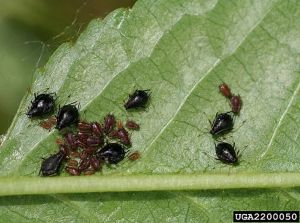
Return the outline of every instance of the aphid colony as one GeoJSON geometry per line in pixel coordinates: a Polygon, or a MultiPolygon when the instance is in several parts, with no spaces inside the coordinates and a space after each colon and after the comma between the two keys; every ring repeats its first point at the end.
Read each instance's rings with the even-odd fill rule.
{"type": "MultiPolygon", "coordinates": [[[[48,176],[59,175],[62,165],[66,162],[65,171],[71,175],[76,176],[83,174],[90,175],[100,170],[104,164],[107,165],[117,164],[125,158],[128,153],[128,160],[134,161],[140,158],[140,153],[137,151],[129,153],[129,149],[131,146],[131,140],[128,130],[139,130],[140,126],[132,120],[127,120],[125,127],[122,122],[116,120],[114,114],[108,114],[104,119],[103,123],[97,122],[91,122],[81,121],[77,106],[73,103],[62,106],[55,117],[52,116],[40,123],[40,126],[48,130],[55,126],[63,136],[55,141],[59,148],[57,153],[51,155],[47,158],[43,158],[40,171],[41,176],[48,176]]],[[[55,101],[53,93],[48,94],[44,93],[39,95],[35,94],[27,113],[28,118],[39,118],[50,115],[55,109],[55,101]]],[[[140,108],[145,108],[150,98],[149,90],[136,90],[133,94],[129,95],[128,99],[124,106],[126,110],[140,108]]]]}
{"type": "MultiPolygon", "coordinates": [[[[43,176],[59,175],[62,164],[66,162],[65,171],[71,175],[76,176],[83,174],[88,175],[93,174],[101,169],[103,165],[107,165],[118,164],[127,156],[129,160],[134,161],[140,158],[140,153],[137,151],[129,153],[129,149],[131,146],[131,140],[128,130],[139,130],[140,126],[132,120],[127,120],[125,127],[122,122],[116,120],[114,114],[108,114],[104,119],[103,123],[80,121],[78,109],[75,104],[68,104],[61,107],[55,117],[50,117],[45,121],[40,122],[40,126],[46,129],[51,129],[54,124],[59,131],[61,131],[66,128],[70,131],[64,132],[63,137],[56,140],[60,150],[42,161],[40,172],[43,176]],[[70,126],[77,126],[72,132],[70,126]]],[[[211,128],[209,132],[215,139],[231,131],[234,125],[234,117],[239,114],[242,106],[241,96],[232,94],[228,85],[224,83],[218,86],[220,92],[230,103],[231,111],[223,113],[217,113],[213,121],[210,121],[211,128]]],[[[35,95],[27,114],[29,118],[40,117],[51,114],[55,109],[55,100],[53,96],[56,94],[45,94],[35,95]]],[[[215,146],[216,159],[226,164],[234,165],[238,164],[238,152],[235,151],[235,144],[232,145],[226,142],[219,142],[215,146]]],[[[127,110],[145,108],[149,101],[150,95],[149,90],[135,90],[129,97],[123,107],[127,110]]]]}
{"type": "MultiPolygon", "coordinates": [[[[117,126],[114,115],[108,114],[104,119],[104,123],[96,122],[88,122],[80,121],[78,122],[76,131],[69,131],[64,134],[62,139],[60,138],[56,140],[60,150],[55,154],[49,157],[42,162],[41,171],[43,176],[58,175],[62,163],[66,162],[65,171],[71,175],[77,176],[81,174],[88,175],[94,174],[97,171],[101,170],[102,165],[107,164],[105,165],[117,164],[125,158],[126,153],[128,153],[131,143],[128,131],[124,128],[122,123],[119,120],[117,126]]],[[[132,121],[126,121],[133,123],[138,126],[138,124],[132,121]]]]}

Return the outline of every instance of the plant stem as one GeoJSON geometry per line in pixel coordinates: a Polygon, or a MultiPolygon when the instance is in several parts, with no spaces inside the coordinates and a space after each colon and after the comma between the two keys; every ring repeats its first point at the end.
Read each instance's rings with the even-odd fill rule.
{"type": "Polygon", "coordinates": [[[159,175],[144,175],[122,176],[93,176],[71,177],[0,177],[0,196],[16,195],[35,194],[73,193],[94,192],[149,191],[176,190],[196,190],[219,189],[248,188],[264,188],[287,187],[300,187],[300,173],[277,173],[251,174],[236,174],[232,175],[224,174],[179,174],[173,175],[169,174],[159,175]]]}

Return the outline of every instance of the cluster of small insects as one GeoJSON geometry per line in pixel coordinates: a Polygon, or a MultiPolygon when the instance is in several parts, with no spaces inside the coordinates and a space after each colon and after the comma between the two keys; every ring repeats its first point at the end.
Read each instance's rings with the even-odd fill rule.
{"type": "MultiPolygon", "coordinates": [[[[124,126],[121,121],[116,121],[114,114],[108,114],[104,119],[103,123],[97,122],[89,122],[80,120],[80,117],[77,106],[72,103],[63,106],[59,109],[57,115],[49,117],[47,120],[41,122],[40,126],[49,131],[56,124],[55,128],[59,130],[63,137],[56,140],[56,143],[59,147],[58,152],[52,155],[47,158],[43,158],[40,171],[42,176],[48,176],[59,175],[63,163],[66,163],[65,169],[68,174],[75,176],[82,175],[91,175],[100,170],[104,164],[108,165],[117,164],[127,156],[129,160],[134,161],[140,158],[140,153],[137,151],[129,153],[129,149],[132,145],[128,130],[139,130],[140,126],[135,122],[131,120],[127,120],[124,126]],[[77,126],[75,129],[70,126],[77,126]],[[68,131],[61,131],[66,128],[68,131]]],[[[27,113],[28,118],[40,118],[52,114],[55,109],[55,94],[52,93],[48,94],[45,93],[37,95],[35,94],[27,113]]],[[[129,95],[128,99],[124,106],[126,110],[141,108],[145,108],[149,100],[150,96],[149,90],[136,90],[133,94],[129,95]]]]}
{"type": "MultiPolygon", "coordinates": [[[[219,87],[220,93],[225,97],[230,100],[231,111],[223,113],[217,113],[214,118],[213,122],[210,122],[211,126],[210,134],[215,138],[217,138],[229,132],[233,129],[234,123],[234,115],[239,114],[242,104],[241,96],[232,94],[230,88],[226,83],[222,83],[219,87]]],[[[232,145],[226,142],[220,142],[217,144],[215,144],[215,150],[217,158],[216,159],[226,164],[234,165],[238,164],[238,151],[236,154],[235,148],[235,144],[232,145]]]]}

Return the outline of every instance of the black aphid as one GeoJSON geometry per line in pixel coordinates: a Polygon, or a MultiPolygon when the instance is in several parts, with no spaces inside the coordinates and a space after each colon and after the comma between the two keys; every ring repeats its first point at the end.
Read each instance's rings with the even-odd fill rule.
{"type": "Polygon", "coordinates": [[[226,112],[228,113],[223,113],[219,114],[217,113],[214,120],[211,124],[211,128],[210,133],[215,136],[216,135],[222,134],[226,132],[231,130],[232,129],[234,124],[232,115],[231,114],[230,116],[231,112],[226,112]]]}
{"type": "Polygon", "coordinates": [[[64,105],[58,112],[57,117],[56,115],[57,121],[56,129],[60,130],[73,124],[77,124],[79,121],[79,114],[78,110],[76,106],[72,104],[67,104],[69,105],[64,105]]]}
{"type": "Polygon", "coordinates": [[[231,145],[231,144],[224,142],[218,143],[220,144],[215,145],[215,149],[217,157],[218,157],[217,160],[219,160],[224,163],[228,164],[232,164],[233,165],[238,164],[238,157],[235,151],[235,144],[231,145]]]}
{"type": "Polygon", "coordinates": [[[58,175],[59,173],[60,167],[65,157],[65,154],[61,149],[58,153],[54,154],[47,158],[43,160],[42,164],[41,165],[40,173],[42,173],[42,176],[49,176],[58,175]]]}
{"type": "Polygon", "coordinates": [[[31,101],[31,106],[26,114],[29,118],[35,117],[39,117],[44,115],[49,114],[53,112],[55,107],[55,100],[53,96],[53,93],[49,94],[47,94],[43,93],[43,94],[36,95],[35,93],[34,97],[35,97],[33,101],[31,101]]]}
{"type": "Polygon", "coordinates": [[[125,109],[140,108],[140,107],[144,108],[148,101],[150,97],[150,93],[147,92],[151,90],[135,90],[135,92],[133,94],[129,95],[129,97],[127,101],[124,105],[125,109]]]}
{"type": "Polygon", "coordinates": [[[126,153],[123,147],[119,144],[115,143],[110,143],[112,144],[108,144],[101,149],[97,154],[97,158],[104,161],[109,164],[116,164],[123,160],[125,156],[125,152],[126,153]]]}

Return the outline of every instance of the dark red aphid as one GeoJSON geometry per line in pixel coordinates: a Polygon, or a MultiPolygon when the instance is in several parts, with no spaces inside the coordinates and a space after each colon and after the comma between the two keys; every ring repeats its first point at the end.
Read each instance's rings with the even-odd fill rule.
{"type": "Polygon", "coordinates": [[[141,155],[138,151],[136,151],[132,152],[132,153],[128,155],[128,159],[132,161],[136,161],[136,160],[140,159],[141,155]]]}
{"type": "Polygon", "coordinates": [[[43,128],[47,130],[53,129],[52,128],[55,124],[56,126],[56,118],[54,117],[49,117],[48,119],[41,122],[40,123],[39,125],[43,128]]]}
{"type": "Polygon", "coordinates": [[[219,114],[217,113],[214,120],[211,124],[211,128],[210,133],[214,136],[222,134],[231,130],[232,129],[234,124],[232,116],[229,114],[232,112],[226,112],[228,113],[223,113],[219,114]]]}
{"type": "Polygon", "coordinates": [[[82,159],[79,164],[79,168],[78,166],[79,171],[83,171],[89,168],[90,166],[90,159],[88,158],[84,158],[86,159],[82,159]]]}
{"type": "Polygon", "coordinates": [[[78,124],[78,128],[79,132],[86,133],[90,133],[92,132],[92,128],[91,124],[83,121],[80,121],[78,124]]]}
{"type": "Polygon", "coordinates": [[[113,114],[109,114],[105,117],[104,122],[104,132],[106,133],[110,133],[113,129],[115,126],[116,122],[115,118],[113,114]]]}
{"type": "Polygon", "coordinates": [[[93,155],[90,159],[90,163],[93,168],[93,169],[97,171],[101,169],[101,164],[100,160],[99,160],[94,156],[93,155]]]}
{"type": "Polygon", "coordinates": [[[242,105],[242,101],[240,96],[238,95],[233,95],[230,100],[232,112],[236,114],[238,114],[240,112],[242,105]]]}
{"type": "Polygon", "coordinates": [[[227,98],[231,98],[232,96],[232,95],[231,91],[229,87],[226,83],[223,83],[219,85],[219,90],[221,94],[227,98]]]}
{"type": "Polygon", "coordinates": [[[61,138],[57,138],[56,140],[56,144],[59,145],[63,145],[64,143],[64,142],[61,138]]]}
{"type": "Polygon", "coordinates": [[[79,120],[79,114],[78,110],[76,106],[72,104],[67,104],[69,105],[64,105],[58,112],[57,117],[56,115],[57,123],[56,128],[59,130],[63,129],[63,128],[71,126],[73,124],[78,124],[79,120]]]}
{"type": "Polygon", "coordinates": [[[102,137],[103,135],[103,130],[101,124],[97,122],[92,122],[91,124],[92,132],[95,136],[102,137]]]}
{"type": "Polygon", "coordinates": [[[128,120],[126,123],[126,127],[131,130],[139,130],[140,126],[135,122],[131,120],[128,120]]]}
{"type": "Polygon", "coordinates": [[[150,97],[150,93],[147,92],[151,90],[135,90],[135,92],[133,94],[129,95],[129,97],[127,101],[124,105],[124,106],[126,110],[130,109],[139,108],[145,108],[146,105],[150,97]]]}
{"type": "Polygon", "coordinates": [[[53,112],[55,107],[55,100],[52,93],[48,94],[44,93],[38,95],[34,94],[34,99],[35,100],[31,101],[31,106],[26,114],[29,118],[36,117],[41,117],[41,116],[49,114],[53,112]]]}
{"type": "Polygon", "coordinates": [[[215,145],[215,148],[216,154],[218,158],[217,159],[224,163],[233,165],[238,164],[238,153],[235,152],[235,144],[231,145],[231,144],[224,142],[222,142],[217,145],[215,145]]]}
{"type": "Polygon", "coordinates": [[[74,168],[78,168],[78,161],[74,159],[70,159],[67,163],[67,167],[74,168]]]}
{"type": "Polygon", "coordinates": [[[128,132],[127,131],[127,130],[122,127],[123,128],[121,128],[117,130],[115,130],[111,132],[110,136],[114,138],[118,138],[122,144],[127,145],[131,145],[131,143],[128,132]]]}
{"type": "Polygon", "coordinates": [[[86,141],[86,145],[89,147],[97,147],[103,145],[103,139],[96,136],[89,136],[86,141]]]}
{"type": "Polygon", "coordinates": [[[70,153],[70,157],[76,158],[80,158],[80,153],[76,151],[71,151],[70,153]]]}
{"type": "Polygon", "coordinates": [[[70,167],[66,167],[65,169],[67,173],[68,173],[73,176],[79,176],[80,175],[80,171],[76,168],[70,167]]]}
{"type": "Polygon", "coordinates": [[[65,157],[65,153],[61,150],[54,154],[49,157],[45,159],[43,159],[41,166],[40,173],[42,173],[42,176],[49,176],[58,175],[60,170],[61,165],[65,157]]]}
{"type": "Polygon", "coordinates": [[[77,138],[73,133],[69,132],[65,134],[64,137],[65,141],[71,150],[74,150],[78,147],[77,138]]]}
{"type": "Polygon", "coordinates": [[[87,147],[87,140],[90,135],[91,134],[83,133],[79,132],[77,135],[78,139],[77,138],[77,143],[79,147],[83,148],[87,147]]]}
{"type": "Polygon", "coordinates": [[[110,143],[112,144],[108,144],[101,149],[96,155],[99,160],[102,160],[109,164],[116,164],[123,160],[125,156],[125,151],[123,147],[119,144],[115,143],[110,143]]]}
{"type": "Polygon", "coordinates": [[[82,151],[82,153],[81,151],[79,156],[81,160],[85,160],[89,158],[90,156],[89,152],[88,152],[85,150],[82,151]]]}
{"type": "Polygon", "coordinates": [[[91,169],[88,169],[86,170],[82,173],[86,176],[87,176],[95,174],[95,170],[91,169]]]}
{"type": "Polygon", "coordinates": [[[89,156],[94,154],[97,150],[99,148],[95,147],[87,147],[89,148],[85,148],[84,152],[88,155],[89,155],[89,156]]]}

